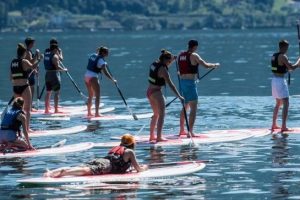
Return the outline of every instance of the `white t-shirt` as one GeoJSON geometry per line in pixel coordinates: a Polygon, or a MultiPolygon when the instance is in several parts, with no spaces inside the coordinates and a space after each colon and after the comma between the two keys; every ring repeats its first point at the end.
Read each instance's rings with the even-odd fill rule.
{"type": "MultiPolygon", "coordinates": [[[[102,58],[101,57],[98,61],[97,66],[97,68],[101,69],[104,65],[107,65],[107,62],[102,58]]],[[[85,74],[85,77],[98,77],[98,74],[92,71],[88,70],[87,70],[85,74]]]]}

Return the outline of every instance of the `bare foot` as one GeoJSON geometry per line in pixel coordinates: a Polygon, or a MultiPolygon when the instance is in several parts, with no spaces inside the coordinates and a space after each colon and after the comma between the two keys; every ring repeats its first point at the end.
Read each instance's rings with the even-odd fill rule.
{"type": "Polygon", "coordinates": [[[277,125],[272,125],[271,130],[274,131],[276,129],[280,129],[282,128],[277,125]]]}
{"type": "Polygon", "coordinates": [[[169,141],[165,138],[158,138],[157,137],[156,142],[162,142],[169,141]]]}
{"type": "Polygon", "coordinates": [[[87,118],[90,118],[95,116],[91,113],[88,113],[87,116],[87,118]]]}
{"type": "Polygon", "coordinates": [[[65,113],[63,111],[55,110],[54,114],[55,113],[65,113]]]}
{"type": "Polygon", "coordinates": [[[187,132],[183,130],[184,131],[180,131],[179,135],[180,136],[178,137],[187,136],[187,132]]]}
{"type": "Polygon", "coordinates": [[[101,114],[95,114],[95,117],[103,117],[103,115],[101,114]]]}
{"type": "Polygon", "coordinates": [[[290,132],[294,130],[286,127],[284,128],[282,128],[281,130],[282,134],[284,132],[290,132]]]}
{"type": "Polygon", "coordinates": [[[45,110],[44,114],[45,113],[46,114],[50,114],[50,111],[49,110],[45,110]]]}
{"type": "Polygon", "coordinates": [[[60,170],[55,170],[51,171],[47,170],[44,174],[43,176],[46,177],[57,178],[63,176],[63,174],[65,171],[65,169],[58,169],[60,170]]]}

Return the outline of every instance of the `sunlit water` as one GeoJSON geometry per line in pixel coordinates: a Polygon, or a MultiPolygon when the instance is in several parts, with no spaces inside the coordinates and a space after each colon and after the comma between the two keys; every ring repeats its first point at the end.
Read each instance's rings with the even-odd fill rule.
{"type": "MultiPolygon", "coordinates": [[[[128,99],[128,103],[134,112],[139,113],[152,111],[145,96],[147,73],[150,62],[159,55],[160,48],[165,47],[176,52],[185,48],[186,41],[190,38],[198,38],[201,44],[199,52],[206,60],[219,62],[223,65],[198,83],[199,93],[199,105],[195,131],[200,132],[206,130],[270,127],[273,107],[270,85],[269,57],[276,49],[278,39],[288,38],[291,42],[290,60],[295,60],[297,53],[296,33],[289,30],[260,30],[256,31],[213,31],[153,33],[87,33],[84,37],[79,33],[57,35],[61,42],[65,55],[65,65],[70,66],[70,72],[85,94],[83,78],[88,53],[93,52],[99,43],[106,44],[112,48],[110,60],[112,74],[118,79],[120,87],[128,99]]],[[[52,169],[64,166],[75,166],[94,158],[104,156],[109,149],[94,148],[87,151],[49,157],[0,159],[0,199],[93,199],[106,198],[165,199],[300,199],[299,148],[300,134],[291,134],[288,138],[273,139],[269,136],[248,139],[243,141],[202,145],[196,148],[184,147],[150,149],[136,147],[137,157],[141,163],[166,162],[185,160],[213,160],[200,172],[186,176],[138,183],[73,185],[44,187],[25,187],[16,183],[17,179],[41,176],[46,168],[52,169]]],[[[53,122],[31,121],[34,129],[53,129],[82,124],[88,124],[88,131],[72,135],[49,137],[32,138],[33,146],[42,146],[54,143],[67,138],[67,144],[92,141],[97,142],[109,141],[110,136],[117,136],[127,132],[135,134],[146,124],[141,134],[149,134],[149,119],[129,121],[90,122],[81,118],[72,118],[72,121],[53,122]]],[[[102,101],[107,106],[116,106],[115,114],[124,114],[128,113],[114,86],[103,76],[102,85],[102,101]]],[[[168,107],[165,122],[164,133],[178,133],[180,103],[176,101],[168,107]]],[[[63,76],[62,103],[69,104],[82,105],[80,97],[66,76],[63,76]]],[[[8,58],[12,56],[17,42],[23,40],[24,34],[3,35],[1,41],[8,49],[0,51],[1,57],[8,58]]],[[[1,67],[0,79],[3,83],[0,87],[1,109],[11,96],[11,88],[7,75],[8,71],[1,67]]],[[[293,96],[291,100],[290,112],[288,126],[293,127],[299,126],[300,115],[299,96],[293,96]]],[[[300,94],[298,72],[294,72],[290,90],[292,95],[300,94]]],[[[36,34],[42,50],[46,46],[51,34],[36,34]]],[[[173,99],[172,92],[167,88],[167,102],[173,99]]],[[[0,59],[1,66],[8,66],[9,59],[0,59]]],[[[177,85],[175,69],[171,68],[172,78],[177,85]]],[[[206,72],[202,68],[200,73],[206,72]]]]}

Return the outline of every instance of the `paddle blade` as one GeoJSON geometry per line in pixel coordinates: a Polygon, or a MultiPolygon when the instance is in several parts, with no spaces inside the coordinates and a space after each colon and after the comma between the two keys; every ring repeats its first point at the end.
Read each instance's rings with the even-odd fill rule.
{"type": "Polygon", "coordinates": [[[51,144],[51,148],[55,148],[64,146],[64,144],[65,144],[67,140],[65,139],[63,140],[62,140],[52,145],[51,144]]]}

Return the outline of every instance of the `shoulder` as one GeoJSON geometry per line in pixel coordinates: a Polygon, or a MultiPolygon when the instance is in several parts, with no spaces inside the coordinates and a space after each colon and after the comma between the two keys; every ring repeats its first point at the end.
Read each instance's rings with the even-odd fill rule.
{"type": "Polygon", "coordinates": [[[25,113],[22,111],[18,113],[17,118],[19,121],[23,121],[24,120],[25,122],[26,118],[25,113]]]}
{"type": "Polygon", "coordinates": [[[129,148],[125,149],[124,154],[129,155],[127,156],[135,155],[135,152],[131,149],[127,149],[129,148]]]}
{"type": "Polygon", "coordinates": [[[99,59],[98,57],[97,65],[100,66],[106,65],[107,63],[104,59],[100,57],[99,59]]]}

